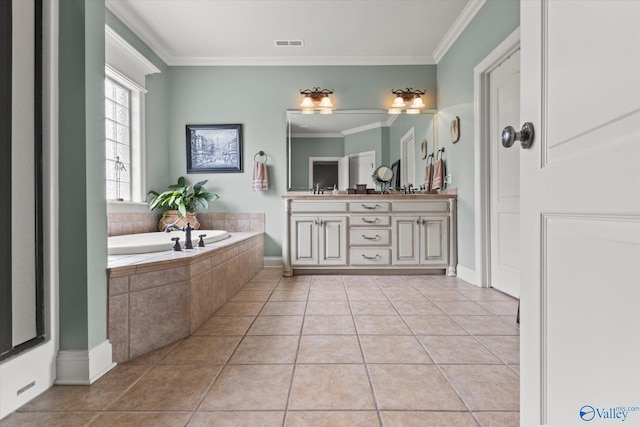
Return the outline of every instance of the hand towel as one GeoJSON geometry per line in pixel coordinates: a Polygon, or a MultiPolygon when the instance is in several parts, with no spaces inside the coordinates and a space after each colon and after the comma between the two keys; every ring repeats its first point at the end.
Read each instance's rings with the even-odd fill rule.
{"type": "Polygon", "coordinates": [[[436,190],[440,190],[444,188],[445,167],[444,162],[441,158],[435,161],[432,189],[436,190]]]}
{"type": "Polygon", "coordinates": [[[261,191],[268,190],[269,185],[268,178],[267,166],[265,162],[255,162],[253,172],[252,186],[252,190],[257,191],[261,191]]]}
{"type": "Polygon", "coordinates": [[[433,165],[430,163],[428,163],[425,169],[425,177],[424,186],[426,191],[430,191],[432,189],[433,169],[433,165]]]}

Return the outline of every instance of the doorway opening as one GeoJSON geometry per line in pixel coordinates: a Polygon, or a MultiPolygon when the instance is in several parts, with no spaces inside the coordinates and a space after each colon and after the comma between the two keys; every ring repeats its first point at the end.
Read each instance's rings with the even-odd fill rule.
{"type": "MultiPolygon", "coordinates": [[[[458,273],[463,279],[482,287],[490,287],[492,283],[491,270],[492,242],[491,232],[492,228],[492,203],[491,189],[492,185],[492,152],[499,148],[499,140],[495,138],[495,129],[492,135],[492,128],[497,126],[496,119],[492,117],[491,100],[491,73],[509,58],[518,52],[520,48],[520,31],[517,29],[508,37],[478,65],[474,69],[474,101],[475,106],[474,115],[476,125],[474,130],[475,174],[475,271],[458,268],[458,273]]],[[[494,244],[497,242],[494,236],[494,244]]],[[[515,292],[519,296],[519,290],[515,292]]]]}

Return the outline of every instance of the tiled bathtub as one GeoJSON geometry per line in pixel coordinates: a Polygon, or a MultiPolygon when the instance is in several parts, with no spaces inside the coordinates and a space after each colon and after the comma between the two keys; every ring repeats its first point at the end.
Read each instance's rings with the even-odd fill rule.
{"type": "Polygon", "coordinates": [[[159,348],[190,335],[243,286],[263,268],[264,249],[263,232],[232,232],[230,237],[202,248],[179,252],[161,252],[131,255],[110,256],[107,269],[109,298],[109,339],[112,345],[114,362],[122,362],[159,348]]]}

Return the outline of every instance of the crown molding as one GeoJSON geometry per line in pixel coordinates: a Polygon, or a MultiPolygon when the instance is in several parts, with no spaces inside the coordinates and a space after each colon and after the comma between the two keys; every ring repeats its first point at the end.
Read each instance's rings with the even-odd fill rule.
{"type": "Polygon", "coordinates": [[[114,0],[106,0],[105,3],[106,8],[118,18],[131,31],[139,38],[163,61],[168,65],[170,65],[168,61],[171,57],[162,47],[157,41],[158,37],[153,34],[141,25],[142,20],[132,14],[130,14],[126,8],[122,6],[122,2],[114,0]]]}
{"type": "Polygon", "coordinates": [[[436,48],[432,55],[436,64],[442,59],[458,38],[466,28],[486,2],[486,0],[470,0],[436,48]]]}
{"type": "Polygon", "coordinates": [[[373,56],[351,57],[339,57],[327,56],[325,57],[244,57],[228,58],[212,57],[208,58],[188,57],[168,57],[164,59],[167,64],[171,66],[369,66],[392,65],[434,65],[436,60],[431,56],[420,56],[416,57],[402,56],[391,56],[379,57],[373,56]]]}

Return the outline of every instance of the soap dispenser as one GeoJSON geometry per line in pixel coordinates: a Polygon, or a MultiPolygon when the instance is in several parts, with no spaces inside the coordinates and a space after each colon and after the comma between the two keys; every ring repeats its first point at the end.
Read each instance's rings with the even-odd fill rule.
{"type": "Polygon", "coordinates": [[[333,195],[337,195],[339,193],[337,188],[335,184],[334,185],[332,192],[333,195]]]}

